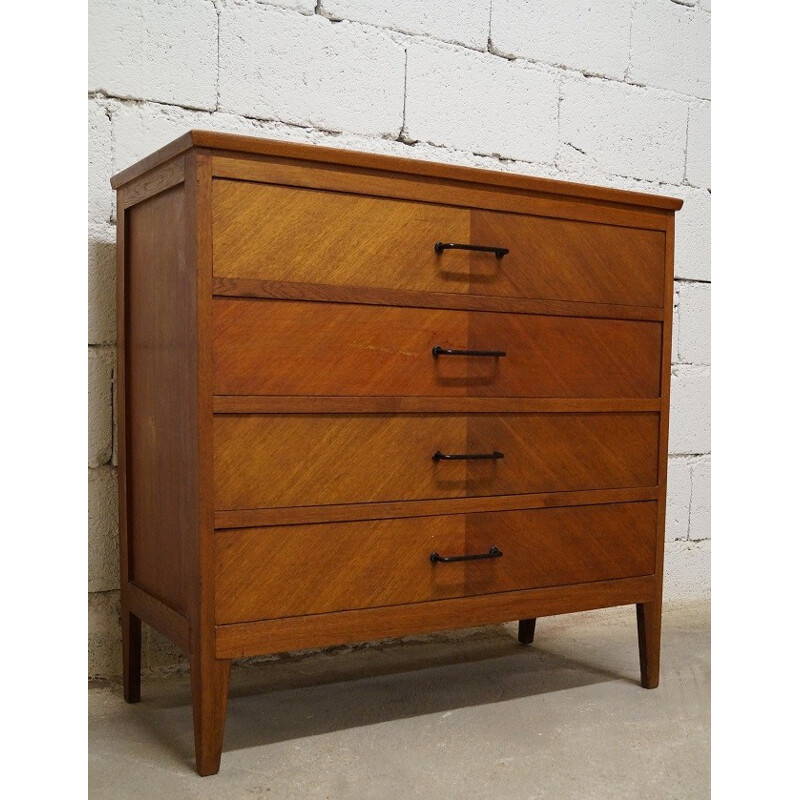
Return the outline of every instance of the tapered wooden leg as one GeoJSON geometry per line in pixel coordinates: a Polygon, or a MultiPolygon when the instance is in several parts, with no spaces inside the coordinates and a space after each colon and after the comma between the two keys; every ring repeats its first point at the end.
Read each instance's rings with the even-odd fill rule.
{"type": "Polygon", "coordinates": [[[519,620],[518,641],[522,644],[532,644],[534,637],[536,621],[536,618],[519,620]]]}
{"type": "Polygon", "coordinates": [[[219,771],[225,722],[231,660],[203,659],[191,657],[190,662],[195,745],[196,767],[199,775],[204,776],[215,774],[219,771]]]}
{"type": "Polygon", "coordinates": [[[123,605],[121,617],[122,629],[123,675],[123,697],[129,703],[139,702],[141,695],[141,620],[133,614],[123,605]]]}
{"type": "Polygon", "coordinates": [[[644,688],[652,689],[657,687],[659,683],[660,661],[661,613],[661,601],[656,601],[649,603],[636,604],[641,678],[641,683],[644,688]]]}

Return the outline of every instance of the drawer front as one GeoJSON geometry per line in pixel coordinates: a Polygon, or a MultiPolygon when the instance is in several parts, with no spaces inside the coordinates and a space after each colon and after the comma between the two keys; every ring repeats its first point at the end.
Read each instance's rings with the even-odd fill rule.
{"type": "Polygon", "coordinates": [[[294,301],[216,298],[213,302],[214,391],[219,395],[421,396],[656,398],[660,391],[661,324],[657,322],[370,306],[294,301]],[[436,347],[506,352],[504,357],[432,355],[436,347]]]}
{"type": "Polygon", "coordinates": [[[657,482],[658,413],[612,413],[532,414],[216,415],[214,421],[215,502],[217,510],[302,506],[655,486],[657,482]],[[433,460],[437,451],[446,455],[503,453],[503,457],[480,460],[433,460]]]}
{"type": "Polygon", "coordinates": [[[444,264],[434,250],[434,244],[445,235],[457,241],[469,241],[470,210],[447,206],[237,181],[217,180],[213,181],[213,275],[220,277],[454,293],[469,293],[470,253],[458,253],[444,264]]]}
{"type": "Polygon", "coordinates": [[[665,236],[664,232],[584,222],[484,211],[473,211],[471,229],[473,241],[502,242],[511,251],[496,264],[486,260],[473,259],[471,282],[473,293],[536,298],[661,307],[663,303],[665,260],[665,236]]]}
{"type": "Polygon", "coordinates": [[[644,502],[386,520],[217,531],[216,535],[215,621],[219,624],[407,603],[654,574],[656,542],[656,502],[644,502]],[[446,557],[489,553],[495,547],[503,556],[479,560],[432,563],[431,553],[446,557]]]}
{"type": "Polygon", "coordinates": [[[650,306],[662,306],[665,262],[665,233],[658,231],[391,199],[239,181],[215,180],[213,184],[214,276],[221,277],[423,291],[650,306]],[[507,248],[509,252],[500,259],[490,252],[473,252],[449,249],[437,254],[433,247],[438,242],[507,248]]]}

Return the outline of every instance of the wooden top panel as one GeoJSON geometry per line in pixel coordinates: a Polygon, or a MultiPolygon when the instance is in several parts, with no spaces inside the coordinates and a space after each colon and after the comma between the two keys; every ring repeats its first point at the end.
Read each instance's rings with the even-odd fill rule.
{"type": "Polygon", "coordinates": [[[193,147],[249,156],[266,156],[384,171],[507,188],[522,189],[541,196],[565,197],[673,211],[681,208],[683,203],[680,199],[555,180],[459,166],[446,165],[433,162],[302,144],[283,142],[255,137],[198,130],[192,130],[112,177],[111,184],[116,189],[156,167],[193,147]]]}

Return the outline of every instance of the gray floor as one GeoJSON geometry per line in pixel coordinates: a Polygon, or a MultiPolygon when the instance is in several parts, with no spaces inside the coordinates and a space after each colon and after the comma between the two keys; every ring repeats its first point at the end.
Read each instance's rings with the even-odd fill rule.
{"type": "Polygon", "coordinates": [[[438,636],[434,640],[397,642],[234,667],[220,775],[200,779],[193,771],[192,726],[187,674],[146,679],[140,705],[128,706],[121,699],[119,685],[92,685],[89,696],[89,798],[259,798],[317,800],[388,800],[412,798],[602,800],[684,800],[709,797],[710,609],[706,603],[665,608],[661,687],[650,692],[639,687],[635,615],[633,607],[539,620],[534,647],[519,646],[509,625],[438,636]]]}

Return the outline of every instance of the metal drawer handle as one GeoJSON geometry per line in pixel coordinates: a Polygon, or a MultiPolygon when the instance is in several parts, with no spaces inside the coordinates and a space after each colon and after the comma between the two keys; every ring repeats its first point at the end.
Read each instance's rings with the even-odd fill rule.
{"type": "Polygon", "coordinates": [[[442,556],[437,552],[431,553],[430,558],[431,562],[435,564],[436,562],[447,563],[477,560],[498,558],[503,556],[503,552],[499,550],[496,546],[492,546],[487,553],[459,556],[442,556]]]}
{"type": "Polygon", "coordinates": [[[500,247],[474,245],[454,243],[444,243],[439,241],[434,244],[435,253],[440,254],[447,249],[453,249],[473,251],[484,252],[493,252],[498,259],[511,252],[508,248],[500,247]]]}
{"type": "Polygon", "coordinates": [[[435,462],[442,460],[446,461],[465,460],[495,460],[504,458],[504,453],[498,451],[494,451],[490,453],[462,454],[446,454],[437,450],[431,458],[435,462]]]}
{"type": "Polygon", "coordinates": [[[490,357],[504,357],[508,354],[504,351],[494,350],[469,350],[447,349],[435,345],[432,350],[432,354],[434,358],[442,355],[455,356],[467,356],[490,357]]]}

